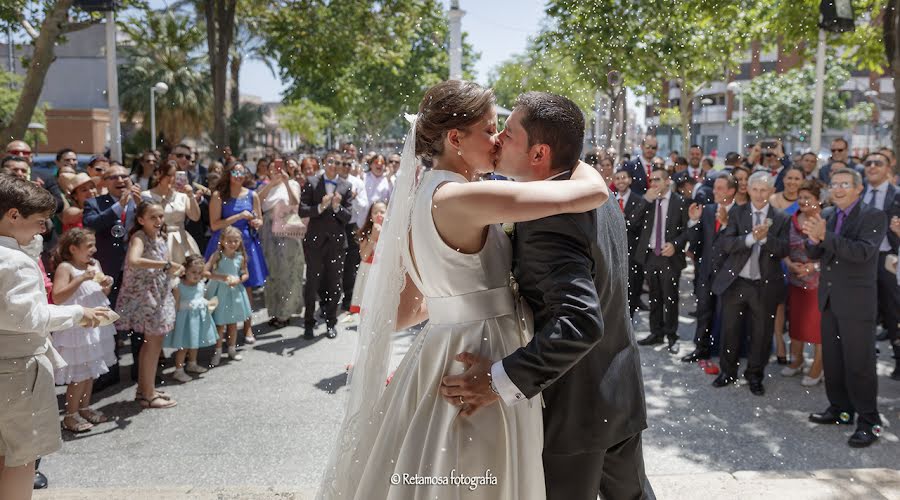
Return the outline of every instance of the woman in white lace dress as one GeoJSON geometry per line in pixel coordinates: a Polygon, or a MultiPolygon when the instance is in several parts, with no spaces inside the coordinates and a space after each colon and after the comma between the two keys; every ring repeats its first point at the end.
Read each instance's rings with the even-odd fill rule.
{"type": "MultiPolygon", "coordinates": [[[[397,181],[362,304],[359,346],[351,380],[348,410],[318,496],[327,499],[544,499],[545,491],[541,453],[543,444],[541,403],[537,401],[509,407],[495,403],[467,418],[440,396],[439,388],[442,376],[461,373],[466,367],[454,359],[458,352],[476,352],[492,359],[501,359],[526,343],[524,311],[516,312],[516,301],[509,285],[512,256],[510,242],[499,223],[530,220],[564,212],[583,212],[597,207],[609,197],[602,176],[590,167],[576,169],[570,181],[516,183],[507,181],[471,182],[492,168],[496,146],[496,116],[493,93],[471,82],[449,81],[434,86],[424,95],[411,135],[407,139],[397,181]],[[390,333],[427,320],[427,324],[417,336],[388,386],[384,387],[390,352],[390,333]],[[417,156],[432,158],[435,167],[416,179],[417,156]]],[[[547,147],[534,144],[533,154],[547,154],[547,147]]]]}

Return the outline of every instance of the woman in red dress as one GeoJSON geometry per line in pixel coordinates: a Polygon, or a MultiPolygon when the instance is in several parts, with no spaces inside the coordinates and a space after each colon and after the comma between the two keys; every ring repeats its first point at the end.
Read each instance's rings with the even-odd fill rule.
{"type": "Polygon", "coordinates": [[[821,213],[820,188],[817,181],[807,180],[801,186],[798,197],[799,211],[792,216],[792,223],[790,227],[790,253],[784,260],[788,269],[789,334],[791,339],[791,364],[782,369],[781,374],[785,376],[793,376],[804,371],[804,348],[806,343],[814,345],[814,360],[801,383],[806,386],[814,386],[823,380],[821,335],[821,316],[818,305],[819,263],[808,258],[805,248],[806,235],[802,231],[802,225],[805,220],[821,213]]]}

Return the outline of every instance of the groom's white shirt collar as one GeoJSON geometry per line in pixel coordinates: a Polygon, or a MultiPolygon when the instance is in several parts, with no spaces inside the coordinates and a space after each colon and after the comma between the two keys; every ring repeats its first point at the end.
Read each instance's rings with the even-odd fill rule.
{"type": "Polygon", "coordinates": [[[571,172],[571,169],[567,169],[567,170],[560,172],[549,177],[543,180],[551,180],[561,176],[570,172],[571,172]]]}

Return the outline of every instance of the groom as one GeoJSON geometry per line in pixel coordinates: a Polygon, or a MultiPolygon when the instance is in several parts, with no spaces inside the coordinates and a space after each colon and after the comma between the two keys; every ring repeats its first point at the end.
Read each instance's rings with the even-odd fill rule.
{"type": "MultiPolygon", "coordinates": [[[[460,407],[464,417],[499,399],[504,405],[515,405],[540,395],[545,403],[543,459],[548,500],[595,500],[599,494],[606,499],[655,499],[644,471],[641,432],[647,426],[640,362],[629,317],[628,300],[628,257],[626,227],[622,213],[614,203],[606,203],[598,209],[580,214],[563,214],[515,225],[513,272],[522,295],[534,313],[534,338],[526,345],[500,361],[487,359],[472,353],[460,353],[456,358],[469,366],[461,375],[444,377],[441,392],[448,402],[460,407]]],[[[569,99],[547,93],[531,92],[520,95],[499,139],[496,172],[523,182],[568,178],[579,161],[583,140],[584,122],[581,110],[569,99]]]]}

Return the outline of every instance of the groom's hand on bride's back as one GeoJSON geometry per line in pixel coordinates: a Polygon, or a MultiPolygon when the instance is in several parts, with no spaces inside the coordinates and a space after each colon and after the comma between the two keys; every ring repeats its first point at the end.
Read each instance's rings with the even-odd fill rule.
{"type": "Polygon", "coordinates": [[[482,408],[492,404],[500,398],[491,389],[490,373],[493,362],[489,359],[470,352],[464,352],[456,356],[456,360],[465,364],[467,369],[460,375],[443,376],[440,390],[443,397],[447,402],[460,408],[460,415],[465,416],[470,416],[482,408]]]}

